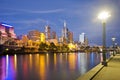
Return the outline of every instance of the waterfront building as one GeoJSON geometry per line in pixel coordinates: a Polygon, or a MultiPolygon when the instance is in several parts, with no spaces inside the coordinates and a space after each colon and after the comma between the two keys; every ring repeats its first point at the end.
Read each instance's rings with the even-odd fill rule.
{"type": "Polygon", "coordinates": [[[79,41],[81,45],[88,46],[88,39],[85,33],[81,33],[79,36],[79,41]]]}
{"type": "Polygon", "coordinates": [[[2,44],[6,41],[10,39],[16,39],[16,34],[14,32],[14,27],[5,23],[0,23],[0,44],[2,44]]]}
{"type": "Polygon", "coordinates": [[[6,26],[6,31],[8,35],[9,38],[14,38],[15,39],[16,38],[16,34],[14,32],[14,28],[11,26],[6,26]]]}
{"type": "Polygon", "coordinates": [[[45,43],[46,39],[45,41],[46,37],[44,33],[40,33],[40,42],[41,42],[45,43]]]}
{"type": "Polygon", "coordinates": [[[33,31],[29,31],[28,34],[28,38],[33,41],[39,41],[40,39],[40,32],[37,30],[31,30],[33,31]]]}
{"type": "Polygon", "coordinates": [[[22,38],[23,47],[24,46],[28,46],[28,43],[29,39],[27,35],[23,35],[22,38]]]}

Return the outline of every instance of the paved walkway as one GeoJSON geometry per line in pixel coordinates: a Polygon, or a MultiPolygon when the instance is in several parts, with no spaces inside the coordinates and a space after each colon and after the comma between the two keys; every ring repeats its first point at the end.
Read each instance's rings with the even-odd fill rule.
{"type": "Polygon", "coordinates": [[[107,67],[103,67],[103,69],[91,80],[120,80],[120,54],[118,54],[115,56],[108,62],[108,66],[107,67]]]}

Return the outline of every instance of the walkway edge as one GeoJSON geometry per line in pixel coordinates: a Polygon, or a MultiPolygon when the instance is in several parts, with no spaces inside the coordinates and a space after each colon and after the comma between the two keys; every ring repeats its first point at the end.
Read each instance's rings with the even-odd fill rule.
{"type": "MultiPolygon", "coordinates": [[[[77,80],[92,80],[97,74],[98,73],[101,71],[104,66],[103,65],[102,66],[100,62],[99,64],[89,71],[83,75],[78,78],[77,80]]],[[[108,60],[107,58],[107,62],[109,62],[113,57],[112,55],[108,60]]]]}

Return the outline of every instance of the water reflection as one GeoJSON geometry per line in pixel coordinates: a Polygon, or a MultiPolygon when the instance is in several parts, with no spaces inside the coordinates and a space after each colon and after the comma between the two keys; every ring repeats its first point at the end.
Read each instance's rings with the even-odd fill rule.
{"type": "Polygon", "coordinates": [[[14,60],[15,72],[17,68],[17,57],[15,53],[14,58],[14,60]]]}
{"type": "Polygon", "coordinates": [[[56,53],[54,53],[54,67],[56,70],[57,60],[56,53]]]}
{"type": "Polygon", "coordinates": [[[73,70],[76,68],[75,67],[75,62],[76,64],[75,60],[76,62],[75,58],[75,54],[69,54],[68,59],[69,64],[68,62],[70,70],[74,69],[73,70]]]}
{"type": "Polygon", "coordinates": [[[50,54],[46,53],[48,54],[34,54],[18,55],[14,54],[16,55],[10,56],[8,55],[0,57],[0,80],[74,80],[78,77],[86,72],[102,61],[102,54],[94,53],[58,53],[50,54]]]}
{"type": "Polygon", "coordinates": [[[30,53],[29,55],[29,63],[30,65],[29,66],[31,71],[32,67],[32,57],[33,57],[30,53]]]}
{"type": "Polygon", "coordinates": [[[3,57],[2,60],[2,65],[1,63],[2,69],[2,75],[1,80],[15,80],[16,74],[16,63],[17,63],[15,58],[13,57],[15,56],[9,56],[7,55],[3,57]]]}

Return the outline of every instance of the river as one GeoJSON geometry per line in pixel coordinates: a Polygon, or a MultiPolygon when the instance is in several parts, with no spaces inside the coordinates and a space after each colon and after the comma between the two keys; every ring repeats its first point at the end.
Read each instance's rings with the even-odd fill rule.
{"type": "MultiPolygon", "coordinates": [[[[10,55],[0,56],[0,80],[76,80],[77,78],[85,73],[94,67],[102,61],[102,53],[58,53],[50,54],[46,53],[48,54],[34,54],[16,55],[10,55]]],[[[109,54],[106,55],[109,56],[109,54]]]]}

